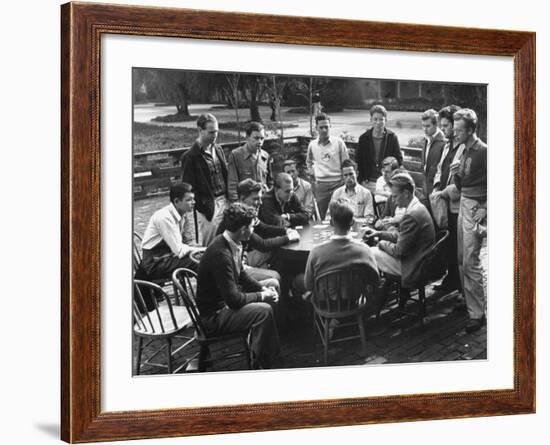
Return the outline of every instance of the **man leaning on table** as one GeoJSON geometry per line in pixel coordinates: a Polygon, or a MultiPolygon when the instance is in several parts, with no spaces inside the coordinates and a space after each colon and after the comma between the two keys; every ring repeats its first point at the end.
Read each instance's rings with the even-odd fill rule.
{"type": "Polygon", "coordinates": [[[415,186],[414,181],[408,173],[398,173],[391,178],[392,198],[398,207],[404,207],[406,210],[396,230],[384,231],[367,230],[366,239],[378,237],[379,241],[377,246],[372,248],[374,256],[380,272],[384,272],[401,278],[401,286],[406,289],[413,287],[421,272],[418,266],[430,250],[435,241],[435,230],[432,218],[426,208],[415,195],[415,186]]]}
{"type": "Polygon", "coordinates": [[[354,222],[354,212],[351,203],[345,198],[330,202],[331,223],[334,229],[334,233],[328,242],[316,245],[310,252],[307,262],[304,278],[304,283],[306,291],[313,291],[316,277],[323,273],[358,265],[365,265],[370,275],[369,282],[376,285],[379,279],[378,267],[371,248],[360,241],[352,238],[350,232],[354,222]]]}
{"type": "Polygon", "coordinates": [[[314,196],[311,184],[304,179],[299,177],[296,160],[286,160],[283,165],[283,171],[292,177],[294,187],[293,192],[300,202],[310,218],[312,218],[315,212],[314,207],[314,196]]]}
{"type": "MultiPolygon", "coordinates": [[[[335,190],[331,198],[331,202],[337,201],[342,198],[347,198],[352,206],[355,218],[365,218],[369,224],[373,223],[375,218],[373,198],[371,192],[357,182],[357,166],[355,162],[350,159],[347,159],[342,162],[342,173],[344,185],[335,190]]],[[[326,219],[330,218],[330,205],[327,214],[326,219]]]]}
{"type": "Polygon", "coordinates": [[[259,211],[259,216],[260,220],[268,224],[283,227],[294,227],[308,224],[309,216],[296,196],[293,192],[293,182],[292,178],[289,174],[281,172],[276,175],[273,189],[269,191],[264,195],[262,204],[259,211]]]}

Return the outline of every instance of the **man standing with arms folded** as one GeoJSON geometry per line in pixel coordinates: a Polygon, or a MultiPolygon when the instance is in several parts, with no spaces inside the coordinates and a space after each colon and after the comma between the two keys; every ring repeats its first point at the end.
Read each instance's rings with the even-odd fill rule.
{"type": "Polygon", "coordinates": [[[396,158],[400,167],[402,164],[403,158],[396,134],[386,127],[387,113],[386,109],[381,105],[374,105],[370,110],[370,119],[373,126],[359,137],[356,159],[358,166],[358,182],[374,193],[377,179],[381,176],[382,161],[389,156],[396,158]]]}
{"type": "Polygon", "coordinates": [[[199,134],[198,138],[188,151],[184,153],[181,160],[182,166],[182,180],[190,184],[195,192],[197,221],[200,234],[201,245],[208,246],[214,237],[218,226],[222,219],[227,203],[227,164],[223,150],[216,142],[218,131],[218,121],[211,113],[200,115],[197,124],[199,134]]]}
{"type": "Polygon", "coordinates": [[[318,138],[311,141],[308,147],[306,160],[306,164],[315,181],[315,196],[318,206],[321,219],[324,219],[333,192],[343,184],[342,175],[342,162],[349,157],[347,148],[343,140],[337,137],[330,135],[330,118],[325,114],[321,113],[315,117],[316,127],[318,134],[318,138]]]}
{"type": "Polygon", "coordinates": [[[473,332],[481,328],[485,321],[486,299],[483,282],[483,271],[480,258],[480,252],[483,238],[486,234],[487,214],[487,145],[476,136],[477,116],[473,110],[464,108],[454,113],[454,136],[457,144],[464,144],[465,148],[454,181],[461,193],[458,221],[458,262],[462,267],[462,289],[470,319],[466,327],[466,331],[473,332]]]}
{"type": "Polygon", "coordinates": [[[264,192],[267,190],[268,183],[271,179],[270,175],[271,167],[271,160],[267,152],[262,149],[265,138],[265,131],[263,125],[257,122],[250,122],[247,127],[246,132],[246,144],[232,151],[228,157],[228,197],[230,202],[234,202],[238,200],[238,196],[237,187],[240,182],[246,179],[251,179],[262,184],[264,192]]]}

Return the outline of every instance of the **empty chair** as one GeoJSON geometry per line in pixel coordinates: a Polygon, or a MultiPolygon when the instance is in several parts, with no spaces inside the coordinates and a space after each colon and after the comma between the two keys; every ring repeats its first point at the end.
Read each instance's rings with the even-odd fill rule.
{"type": "Polygon", "coordinates": [[[161,287],[148,281],[134,280],[133,307],[133,317],[134,321],[133,332],[138,339],[137,356],[135,362],[135,374],[139,376],[142,365],[141,361],[143,349],[158,341],[165,341],[165,346],[154,353],[144,364],[157,367],[165,368],[168,373],[176,372],[183,368],[187,363],[174,370],[173,363],[173,356],[182,349],[193,342],[192,338],[184,336],[184,343],[176,350],[172,350],[172,342],[175,337],[189,327],[191,320],[187,310],[184,306],[176,306],[172,304],[169,297],[161,287]],[[160,353],[165,347],[167,365],[151,362],[152,358],[160,353]],[[150,340],[147,344],[143,344],[144,339],[150,340]]]}
{"type": "Polygon", "coordinates": [[[365,312],[367,308],[367,290],[372,286],[369,286],[368,279],[371,275],[365,266],[356,266],[324,273],[315,278],[314,289],[311,300],[314,308],[314,324],[324,346],[324,363],[328,365],[328,347],[330,343],[340,342],[360,338],[364,352],[366,352],[365,312]],[[342,338],[330,339],[331,320],[338,320],[338,324],[331,327],[342,328],[349,326],[358,326],[359,335],[353,335],[342,338]],[[341,323],[339,321],[346,318],[353,319],[349,322],[341,323]]]}
{"type": "Polygon", "coordinates": [[[174,271],[172,277],[175,290],[183,302],[188,311],[195,330],[195,338],[200,347],[198,368],[199,372],[206,371],[207,365],[215,360],[227,359],[239,356],[245,355],[247,367],[251,369],[251,355],[248,340],[249,331],[238,332],[221,335],[212,335],[205,329],[196,305],[195,297],[196,275],[193,271],[183,268],[179,268],[174,271]],[[228,341],[230,340],[239,340],[243,347],[239,354],[232,353],[228,355],[212,358],[211,349],[212,345],[228,341]]]}

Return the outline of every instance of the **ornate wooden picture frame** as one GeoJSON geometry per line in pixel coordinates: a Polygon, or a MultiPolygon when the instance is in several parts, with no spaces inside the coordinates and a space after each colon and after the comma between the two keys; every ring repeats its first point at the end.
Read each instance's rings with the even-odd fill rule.
{"type": "Polygon", "coordinates": [[[329,426],[528,413],[535,409],[535,33],[457,28],[313,18],[244,14],[179,9],[69,3],[62,6],[61,33],[62,88],[61,93],[62,126],[61,131],[62,154],[61,303],[62,318],[61,437],[70,443],[329,426]],[[513,389],[322,400],[123,412],[101,412],[100,376],[100,289],[100,161],[100,79],[101,37],[105,34],[170,37],[432,52],[513,57],[514,69],[514,311],[514,370],[513,389]]]}

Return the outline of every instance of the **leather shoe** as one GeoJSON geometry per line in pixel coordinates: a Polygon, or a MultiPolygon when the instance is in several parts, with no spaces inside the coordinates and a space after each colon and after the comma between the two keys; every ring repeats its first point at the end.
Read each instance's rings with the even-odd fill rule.
{"type": "Polygon", "coordinates": [[[484,318],[478,318],[476,319],[470,319],[467,324],[465,328],[466,332],[471,333],[479,330],[484,324],[484,318]]]}

